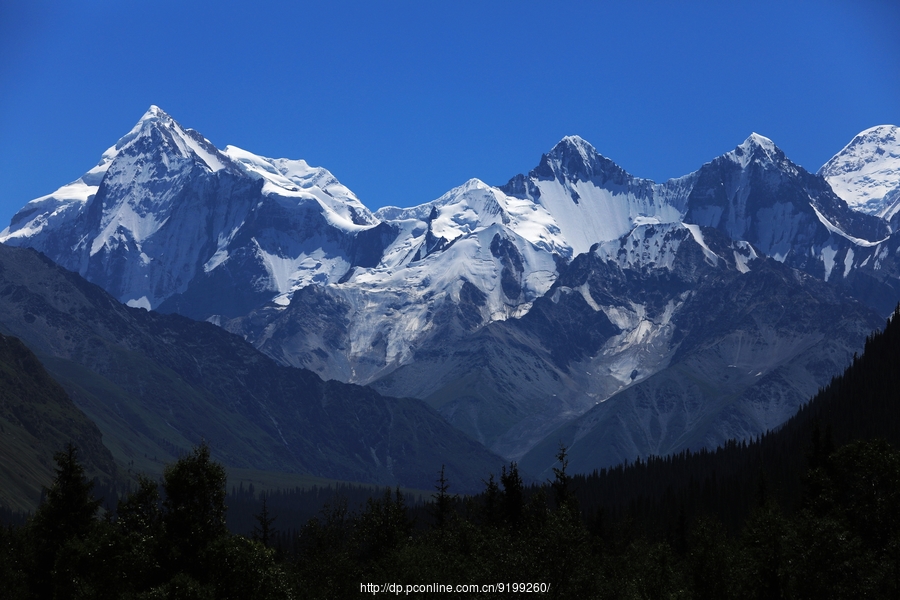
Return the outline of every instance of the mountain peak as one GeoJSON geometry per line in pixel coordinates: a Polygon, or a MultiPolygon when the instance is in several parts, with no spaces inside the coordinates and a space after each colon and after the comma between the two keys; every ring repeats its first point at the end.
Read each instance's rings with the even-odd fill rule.
{"type": "Polygon", "coordinates": [[[900,199],[900,128],[894,125],[879,125],[865,130],[856,135],[845,147],[821,167],[818,173],[826,179],[836,194],[856,210],[890,219],[896,213],[899,207],[893,205],[900,199]]]}
{"type": "Polygon", "coordinates": [[[879,125],[865,130],[856,135],[849,143],[820,169],[819,173],[825,176],[834,175],[839,163],[843,170],[859,169],[865,163],[884,161],[887,158],[900,159],[900,128],[894,125],[879,125]]]}
{"type": "Polygon", "coordinates": [[[120,138],[116,144],[111,150],[120,150],[140,136],[145,135],[151,130],[161,128],[166,129],[170,129],[174,128],[181,129],[177,122],[167,113],[156,105],[151,105],[147,111],[142,115],[129,132],[120,138]]]}
{"type": "Polygon", "coordinates": [[[558,150],[558,149],[569,148],[573,149],[581,153],[586,157],[598,154],[596,150],[588,141],[577,135],[566,135],[554,147],[551,153],[558,150]]]}
{"type": "Polygon", "coordinates": [[[596,149],[588,142],[579,136],[575,135],[564,136],[549,152],[543,156],[540,165],[530,174],[543,179],[553,179],[577,181],[584,181],[598,179],[604,182],[611,180],[618,184],[624,184],[631,176],[614,162],[598,153],[596,149]]]}
{"type": "Polygon", "coordinates": [[[877,140],[890,141],[895,142],[898,135],[900,135],[900,127],[890,124],[885,124],[869,128],[859,133],[850,144],[858,141],[877,140]]]}
{"type": "Polygon", "coordinates": [[[477,178],[471,178],[464,183],[453,190],[454,191],[459,190],[457,191],[463,192],[472,190],[485,189],[491,189],[491,186],[490,186],[481,180],[477,178]]]}
{"type": "Polygon", "coordinates": [[[744,142],[741,146],[757,146],[773,152],[776,148],[772,140],[753,131],[744,142]]]}
{"type": "Polygon", "coordinates": [[[175,123],[174,119],[157,105],[151,105],[138,121],[129,133],[129,135],[139,132],[148,123],[161,123],[168,125],[175,123]]]}
{"type": "Polygon", "coordinates": [[[141,120],[145,120],[153,117],[168,116],[168,114],[164,111],[157,105],[150,105],[149,109],[145,113],[141,120]]]}
{"type": "Polygon", "coordinates": [[[565,161],[571,161],[572,159],[579,161],[585,165],[589,165],[602,157],[591,144],[579,136],[575,135],[570,135],[562,138],[551,150],[548,155],[552,158],[565,161]]]}
{"type": "Polygon", "coordinates": [[[779,161],[784,158],[783,152],[776,146],[772,140],[757,133],[753,132],[738,146],[732,151],[724,155],[745,168],[752,162],[760,162],[766,164],[771,164],[779,161]]]}
{"type": "Polygon", "coordinates": [[[161,152],[171,155],[198,161],[211,171],[217,171],[226,167],[227,160],[209,141],[196,131],[184,128],[171,116],[156,105],[151,105],[129,132],[117,141],[116,145],[108,150],[103,157],[105,161],[111,161],[124,152],[135,156],[139,154],[161,152]]]}

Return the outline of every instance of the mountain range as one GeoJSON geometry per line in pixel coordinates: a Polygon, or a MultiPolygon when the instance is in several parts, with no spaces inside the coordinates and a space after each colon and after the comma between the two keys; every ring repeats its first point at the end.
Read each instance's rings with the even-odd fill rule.
{"type": "Polygon", "coordinates": [[[745,438],[778,426],[845,365],[900,299],[899,235],[895,217],[900,210],[900,157],[895,126],[876,127],[861,133],[814,175],[793,162],[770,140],[757,134],[688,175],[660,183],[632,176],[576,135],[563,138],[530,170],[497,187],[472,179],[435,200],[415,207],[369,210],[328,171],[297,160],[265,158],[229,145],[222,150],[153,106],[82,178],[25,205],[0,235],[3,244],[32,247],[130,306],[207,321],[238,335],[283,366],[312,370],[324,379],[368,385],[386,395],[421,399],[475,441],[539,474],[548,469],[559,443],[571,445],[574,464],[585,471],[628,459],[745,438]]]}
{"type": "Polygon", "coordinates": [[[211,324],[124,306],[96,286],[31,250],[0,245],[0,308],[4,333],[21,339],[40,359],[96,430],[98,426],[105,446],[125,472],[153,473],[205,440],[222,462],[231,467],[289,473],[303,473],[326,478],[428,489],[443,465],[461,490],[481,487],[481,479],[503,461],[445,422],[437,413],[416,399],[385,398],[367,387],[323,380],[308,370],[280,366],[241,339],[211,324]]]}

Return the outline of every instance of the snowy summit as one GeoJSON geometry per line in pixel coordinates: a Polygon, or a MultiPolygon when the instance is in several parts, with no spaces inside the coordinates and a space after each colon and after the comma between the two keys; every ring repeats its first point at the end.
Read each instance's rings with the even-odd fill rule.
{"type": "Polygon", "coordinates": [[[894,125],[880,125],[866,130],[855,136],[851,142],[821,167],[819,173],[828,181],[835,193],[856,210],[889,219],[898,212],[900,199],[900,128],[894,125]]]}

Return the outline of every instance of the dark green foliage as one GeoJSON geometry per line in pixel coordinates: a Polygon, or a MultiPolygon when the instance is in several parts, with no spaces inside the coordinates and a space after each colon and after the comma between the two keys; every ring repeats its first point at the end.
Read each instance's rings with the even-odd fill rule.
{"type": "MultiPolygon", "coordinates": [[[[0,530],[0,573],[12,598],[357,598],[363,582],[478,584],[537,583],[547,586],[544,594],[475,590],[455,597],[648,598],[718,599],[897,598],[900,594],[900,453],[891,442],[895,423],[870,423],[871,415],[888,420],[899,407],[892,383],[900,371],[900,321],[895,317],[885,332],[871,337],[867,353],[784,428],[750,443],[733,443],[721,450],[645,460],[587,477],[568,475],[567,449],[561,447],[553,480],[542,486],[525,486],[515,463],[502,468],[498,483],[491,475],[481,496],[457,500],[449,494],[450,482],[442,472],[430,507],[411,509],[399,488],[370,499],[357,511],[348,510],[346,502],[335,502],[301,528],[273,534],[275,548],[228,533],[225,527],[225,477],[204,445],[166,469],[162,489],[146,478],[119,505],[117,518],[97,519],[97,503],[73,449],[58,455],[57,478],[37,514],[23,527],[0,530]],[[869,437],[873,431],[890,441],[869,437]]],[[[268,494],[256,519],[259,539],[272,535],[268,494]]]]}
{"type": "Polygon", "coordinates": [[[23,598],[28,597],[28,579],[29,571],[32,567],[25,554],[26,546],[22,528],[0,526],[0,580],[9,598],[23,598]]]}
{"type": "Polygon", "coordinates": [[[36,513],[24,526],[0,529],[0,576],[3,582],[2,598],[83,598],[87,599],[158,598],[293,598],[291,582],[274,558],[274,551],[259,543],[229,534],[224,525],[225,474],[222,467],[210,459],[209,447],[201,446],[166,469],[163,485],[165,500],[161,502],[157,483],[141,476],[138,488],[119,502],[116,518],[108,512],[103,519],[97,517],[100,501],[92,497],[92,483],[88,481],[72,445],[57,454],[57,476],[36,513]]]}
{"type": "Polygon", "coordinates": [[[519,474],[517,465],[514,462],[510,464],[508,471],[505,466],[502,468],[500,480],[503,487],[503,491],[500,502],[501,512],[506,523],[515,530],[521,524],[522,520],[524,501],[523,491],[524,485],[521,477],[519,474]]]}
{"type": "Polygon", "coordinates": [[[203,575],[211,583],[212,597],[218,599],[260,599],[292,598],[292,585],[282,569],[275,561],[275,552],[258,542],[249,540],[240,536],[224,535],[217,538],[205,551],[205,564],[207,568],[203,575]]]}
{"type": "Polygon", "coordinates": [[[491,474],[486,484],[485,490],[482,495],[481,518],[482,523],[486,525],[495,527],[500,525],[503,519],[501,502],[502,502],[501,492],[496,482],[493,474],[491,474]]]}
{"type": "Polygon", "coordinates": [[[200,560],[202,552],[217,539],[227,534],[225,519],[226,476],[224,468],[210,459],[209,447],[204,444],[194,449],[193,453],[183,458],[164,470],[165,499],[163,503],[163,524],[170,562],[180,564],[190,573],[198,573],[203,566],[200,560]]]}
{"type": "Polygon", "coordinates": [[[900,454],[882,440],[870,442],[854,442],[839,449],[808,475],[810,493],[796,519],[797,566],[801,577],[815,575],[815,580],[798,592],[798,597],[814,597],[815,592],[830,589],[834,597],[848,597],[854,594],[896,596],[900,591],[900,483],[900,454]]]}
{"type": "Polygon", "coordinates": [[[558,506],[563,506],[569,504],[573,499],[572,492],[570,488],[571,476],[567,473],[568,461],[568,456],[566,446],[560,445],[559,451],[556,457],[561,466],[553,467],[554,479],[552,484],[555,494],[555,499],[558,506]]]}
{"type": "Polygon", "coordinates": [[[786,518],[774,503],[767,502],[752,513],[744,528],[741,538],[742,553],[740,566],[742,579],[749,584],[753,584],[749,597],[759,599],[788,597],[788,583],[792,567],[791,561],[792,555],[791,549],[796,547],[793,523],[786,518]]]}
{"type": "Polygon", "coordinates": [[[78,461],[76,448],[70,443],[64,452],[57,452],[54,457],[57,463],[55,483],[47,490],[45,500],[37,510],[31,525],[37,535],[44,539],[51,545],[59,545],[70,539],[85,537],[89,532],[96,518],[96,514],[101,502],[91,495],[93,484],[86,478],[83,467],[78,461]]]}
{"type": "MultiPolygon", "coordinates": [[[[852,443],[830,454],[807,477],[809,484],[800,509],[786,516],[768,493],[755,493],[759,503],[736,536],[714,517],[683,521],[682,542],[641,533],[636,510],[615,522],[604,524],[602,515],[587,521],[572,498],[547,504],[546,491],[559,493],[565,469],[545,488],[522,487],[514,464],[505,470],[503,490],[490,478],[481,497],[451,504],[438,528],[437,501],[450,484],[442,479],[430,511],[435,517],[432,527],[417,527],[399,489],[371,499],[360,513],[351,513],[339,502],[308,522],[280,560],[275,549],[222,530],[224,479],[204,446],[169,468],[162,492],[177,491],[160,503],[156,484],[146,479],[120,505],[117,519],[98,519],[87,509],[61,537],[65,537],[42,588],[29,576],[39,572],[35,553],[20,559],[22,547],[39,543],[55,513],[47,507],[24,528],[0,531],[0,569],[15,597],[34,598],[350,598],[359,596],[359,582],[541,583],[547,594],[503,594],[507,597],[594,598],[896,598],[900,568],[900,453],[881,441],[852,443]],[[519,505],[518,520],[507,520],[501,506],[519,505]],[[198,543],[184,546],[184,531],[196,532],[198,543]],[[519,499],[510,504],[507,492],[519,499]]],[[[67,475],[79,471],[68,453],[60,453],[60,479],[46,504],[68,497],[70,506],[84,506],[90,484],[67,475]]],[[[477,591],[459,597],[490,598],[499,594],[477,591]]],[[[272,523],[263,509],[260,524],[272,523]]]]}
{"type": "Polygon", "coordinates": [[[358,578],[361,572],[358,563],[354,558],[355,550],[353,537],[354,529],[354,522],[344,502],[339,502],[333,505],[326,505],[321,515],[310,520],[297,538],[298,543],[296,549],[298,556],[295,567],[298,578],[303,582],[304,596],[312,598],[332,598],[345,597],[351,588],[347,582],[358,578]]]}
{"type": "MultiPolygon", "coordinates": [[[[349,512],[360,512],[364,510],[370,498],[382,495],[386,488],[369,485],[340,483],[332,486],[324,487],[316,485],[308,488],[296,487],[292,489],[270,490],[265,493],[266,510],[277,517],[277,525],[272,534],[274,547],[281,545],[285,548],[292,546],[298,534],[310,519],[321,516],[322,508],[327,505],[345,504],[349,512]]],[[[259,516],[262,508],[260,495],[255,493],[252,484],[248,487],[232,487],[226,499],[227,508],[226,523],[230,531],[251,537],[260,529],[259,516]]],[[[421,511],[421,505],[427,496],[406,490],[403,497],[413,511],[421,511]]]]}
{"type": "Polygon", "coordinates": [[[55,480],[28,526],[31,540],[31,554],[32,566],[30,588],[38,596],[57,596],[70,597],[74,594],[71,578],[65,576],[71,567],[74,557],[83,553],[83,545],[92,531],[100,503],[91,494],[93,484],[86,479],[83,466],[77,461],[77,450],[70,443],[64,452],[57,452],[54,457],[57,463],[55,480]]]}
{"type": "Polygon", "coordinates": [[[276,518],[270,515],[267,504],[267,499],[264,494],[262,502],[262,508],[259,514],[255,515],[258,525],[254,530],[253,539],[262,543],[262,545],[268,547],[276,533],[272,526],[276,518]]]}
{"type": "Polygon", "coordinates": [[[398,488],[392,495],[390,490],[386,490],[382,498],[374,498],[369,500],[366,510],[360,516],[355,524],[358,541],[358,548],[360,559],[364,562],[371,561],[395,550],[409,537],[413,525],[408,516],[404,498],[398,488]]]}
{"type": "Polygon", "coordinates": [[[433,501],[431,505],[432,509],[432,515],[434,519],[434,526],[440,530],[444,530],[447,526],[450,516],[453,504],[457,500],[455,496],[449,494],[449,483],[446,478],[445,473],[445,467],[442,465],[439,479],[435,486],[436,493],[432,495],[433,501]]]}
{"type": "Polygon", "coordinates": [[[138,480],[139,488],[120,502],[117,509],[117,523],[122,532],[127,535],[136,535],[142,538],[149,537],[157,537],[162,531],[162,514],[160,508],[160,500],[157,483],[141,475],[138,480]]]}
{"type": "Polygon", "coordinates": [[[689,540],[688,553],[685,559],[688,570],[688,580],[693,597],[699,600],[716,600],[728,597],[736,580],[734,553],[721,523],[714,520],[701,519],[695,524],[689,540]]]}
{"type": "Polygon", "coordinates": [[[161,549],[165,547],[158,484],[141,475],[137,489],[118,502],[116,522],[106,526],[104,532],[106,539],[102,546],[110,551],[114,557],[104,571],[107,575],[116,574],[119,578],[107,586],[108,591],[126,589],[134,591],[153,588],[164,582],[166,578],[162,564],[161,549]]]}

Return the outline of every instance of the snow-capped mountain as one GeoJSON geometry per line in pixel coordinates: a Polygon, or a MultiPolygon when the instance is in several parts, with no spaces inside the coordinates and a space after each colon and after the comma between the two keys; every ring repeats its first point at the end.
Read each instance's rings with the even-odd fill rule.
{"type": "Polygon", "coordinates": [[[244,168],[248,173],[257,175],[264,180],[262,191],[264,195],[294,198],[300,201],[308,201],[311,194],[321,204],[329,218],[338,226],[343,227],[375,225],[378,221],[350,190],[343,185],[326,169],[319,167],[311,167],[304,160],[272,159],[261,157],[231,145],[225,147],[223,153],[244,168]]]}
{"type": "Polygon", "coordinates": [[[538,205],[509,196],[477,180],[471,180],[434,201],[411,209],[383,208],[375,217],[391,217],[378,226],[389,232],[378,264],[354,266],[337,283],[296,291],[288,308],[263,307],[246,317],[221,323],[228,329],[241,334],[281,362],[295,366],[305,366],[334,379],[367,382],[412,359],[414,351],[426,338],[457,339],[488,322],[520,316],[528,310],[533,300],[548,291],[557,274],[556,256],[571,255],[572,249],[563,241],[550,215],[538,205]],[[329,315],[326,323],[312,315],[329,315]]]}
{"type": "Polygon", "coordinates": [[[743,144],[692,174],[660,184],[631,176],[581,138],[569,135],[544,156],[536,169],[496,189],[474,179],[429,203],[406,209],[387,207],[373,214],[325,169],[311,167],[301,160],[268,159],[229,145],[221,152],[199,133],[183,127],[157,107],[151,107],[136,126],[102,157],[101,162],[77,181],[27,204],[0,235],[0,242],[34,247],[108,290],[125,303],[223,322],[269,305],[287,307],[296,291],[311,285],[331,287],[352,307],[349,352],[354,356],[380,336],[388,341],[385,356],[366,359],[401,364],[431,323],[428,314],[446,297],[456,302],[465,281],[485,295],[477,325],[521,315],[555,281],[557,260],[568,261],[597,243],[618,239],[640,224],[685,222],[719,228],[731,238],[748,242],[765,254],[828,279],[837,254],[851,247],[868,247],[888,236],[883,221],[849,210],[821,179],[792,164],[771,141],[754,133],[743,144]],[[406,306],[399,321],[395,312],[372,323],[372,306],[406,306]]]}
{"type": "MultiPolygon", "coordinates": [[[[820,283],[836,284],[886,315],[900,298],[899,240],[883,217],[853,210],[824,179],[791,162],[771,140],[757,134],[688,175],[660,183],[631,176],[577,135],[565,137],[530,171],[497,188],[473,179],[434,200],[411,208],[385,207],[373,214],[329,172],[300,160],[266,158],[229,145],[221,152],[197,132],[183,127],[155,106],[81,179],[27,204],[0,235],[3,243],[33,247],[132,305],[208,320],[240,335],[282,364],[310,368],[324,377],[374,385],[383,392],[425,398],[455,424],[505,456],[521,457],[558,427],[626,391],[659,379],[677,363],[692,332],[707,331],[694,343],[714,353],[693,355],[692,376],[718,381],[712,388],[735,391],[713,372],[718,345],[749,334],[762,355],[779,357],[757,370],[762,378],[787,364],[807,364],[815,345],[792,345],[777,324],[756,319],[756,328],[728,329],[727,314],[716,332],[699,327],[704,307],[721,305],[727,293],[761,277],[758,265],[777,264],[782,299],[813,294],[820,283]]],[[[862,348],[856,332],[870,328],[872,316],[838,293],[830,304],[854,320],[817,372],[803,376],[809,385],[825,384],[845,355],[862,348]]],[[[730,430],[744,436],[773,423],[801,400],[805,383],[778,408],[756,410],[766,417],[746,419],[730,430]]],[[[698,417],[707,425],[720,413],[695,412],[682,418],[683,440],[716,440],[723,429],[697,437],[698,417]]],[[[830,323],[818,323],[812,339],[827,339],[830,323]]],[[[756,374],[740,390],[756,389],[756,374]]]]}
{"type": "Polygon", "coordinates": [[[580,138],[572,136],[565,138],[541,159],[539,166],[527,175],[516,176],[500,188],[507,193],[540,204],[554,217],[564,238],[577,254],[587,251],[594,243],[618,239],[637,226],[648,223],[689,223],[718,229],[732,239],[750,243],[764,254],[825,279],[829,278],[834,267],[834,255],[849,248],[870,248],[885,240],[890,232],[884,220],[854,211],[832,191],[826,181],[790,161],[770,139],[754,133],[733,150],[709,162],[693,173],[659,184],[631,176],[580,138]]]}
{"type": "MultiPolygon", "coordinates": [[[[166,462],[189,451],[190,446],[207,440],[223,463],[231,467],[310,474],[370,483],[427,488],[434,480],[434,470],[444,463],[460,490],[478,490],[482,478],[501,461],[447,423],[419,400],[380,397],[370,389],[321,379],[311,371],[280,366],[237,337],[207,323],[125,307],[97,287],[30,250],[0,245],[0,322],[5,333],[14,335],[39,353],[48,370],[99,429],[122,470],[132,468],[156,477],[166,462]]],[[[32,429],[39,440],[64,434],[46,433],[55,421],[72,415],[54,406],[50,420],[32,429]]],[[[25,400],[45,406],[22,406],[28,415],[48,412],[43,396],[26,395],[25,400]]],[[[22,370],[23,364],[4,366],[4,410],[8,410],[9,368],[22,370]]],[[[3,436],[12,437],[8,423],[3,436]]],[[[86,437],[76,431],[76,441],[86,437]]],[[[61,429],[72,435],[72,426],[61,429]]]]}
{"type": "MultiPolygon", "coordinates": [[[[569,447],[570,465],[575,472],[586,472],[639,457],[661,456],[687,449],[713,448],[732,439],[745,439],[778,427],[835,375],[841,373],[872,329],[884,323],[876,313],[849,297],[842,289],[766,257],[753,258],[749,250],[710,229],[702,228],[704,249],[693,236],[685,238],[675,260],[659,272],[622,269],[620,286],[609,285],[610,261],[592,255],[584,270],[593,297],[605,289],[626,290],[622,298],[632,297],[639,288],[645,290],[644,300],[636,306],[646,307],[646,332],[654,332],[652,324],[659,323],[653,346],[659,368],[647,374],[638,372],[634,382],[547,434],[521,458],[520,465],[528,471],[543,476],[552,473],[553,455],[561,443],[569,447]],[[654,310],[653,296],[670,287],[665,311],[654,310]],[[710,254],[719,257],[714,268],[710,254]]],[[[601,366],[601,352],[590,363],[594,370],[601,366]]],[[[647,352],[644,344],[636,344],[633,353],[647,352]]]]}
{"type": "MultiPolygon", "coordinates": [[[[330,366],[320,365],[320,374],[345,380],[365,381],[374,373],[409,360],[412,348],[430,331],[444,304],[458,304],[474,293],[478,307],[466,316],[466,329],[524,313],[532,300],[548,290],[556,275],[556,257],[571,257],[574,251],[561,235],[555,220],[544,208],[473,180],[428,203],[412,209],[383,209],[376,217],[325,169],[311,167],[302,160],[268,159],[229,145],[221,152],[197,132],[183,127],[158,107],[151,107],[134,128],[103,156],[101,163],[79,180],[25,206],[0,235],[0,242],[34,247],[114,294],[124,303],[223,323],[262,310],[267,321],[279,319],[297,291],[311,286],[327,288],[335,301],[347,305],[350,326],[343,349],[330,366]]],[[[292,353],[289,345],[271,352],[287,364],[315,366],[304,342],[292,353]]],[[[275,334],[266,323],[244,333],[260,347],[275,334]]],[[[247,330],[246,323],[228,327],[247,330]]]]}
{"type": "Polygon", "coordinates": [[[762,254],[821,279],[841,285],[853,295],[884,315],[890,314],[897,301],[897,266],[887,247],[895,246],[900,240],[892,241],[889,224],[880,218],[853,210],[835,193],[824,179],[791,162],[770,140],[754,134],[736,149],[704,165],[697,171],[687,202],[685,222],[714,227],[732,239],[749,242],[762,254]]]}
{"type": "Polygon", "coordinates": [[[761,255],[747,242],[731,240],[716,229],[689,224],[642,224],[622,238],[599,244],[564,267],[552,289],[521,318],[491,323],[468,338],[464,347],[434,339],[419,347],[413,361],[372,384],[385,394],[422,397],[454,424],[502,455],[517,459],[530,454],[528,465],[545,469],[560,441],[575,442],[587,433],[555,432],[589,410],[592,418],[577,431],[622,428],[607,444],[591,442],[597,461],[590,469],[639,455],[657,454],[722,442],[730,436],[745,437],[773,427],[787,419],[810,395],[842,369],[881,318],[837,288],[761,255]],[[634,399],[652,395],[644,413],[618,398],[623,394],[634,399]],[[689,389],[666,395],[659,388],[686,377],[689,389]],[[791,377],[791,385],[773,393],[772,386],[791,377]],[[771,310],[788,301],[791,310],[771,310]],[[825,314],[842,315],[838,320],[823,319],[825,314]]]}
{"type": "MultiPolygon", "coordinates": [[[[377,222],[368,210],[326,170],[311,168],[302,161],[271,161],[230,146],[222,153],[198,132],[184,128],[161,109],[153,105],[130,132],[104,154],[99,164],[78,180],[24,206],[0,235],[3,243],[33,247],[103,287],[126,304],[156,309],[168,301],[182,307],[181,295],[204,295],[196,288],[214,271],[238,289],[219,296],[215,307],[225,313],[244,313],[259,302],[280,301],[293,287],[340,277],[351,264],[347,251],[357,234],[377,222]]],[[[186,311],[196,317],[197,310],[186,311]]]]}
{"type": "Polygon", "coordinates": [[[836,194],[846,201],[854,210],[877,216],[889,221],[900,211],[900,128],[894,125],[880,125],[866,130],[855,136],[852,141],[822,166],[818,173],[826,179],[836,194]]]}
{"type": "MultiPolygon", "coordinates": [[[[603,455],[609,460],[723,441],[729,435],[748,436],[782,422],[818,387],[839,371],[878,320],[843,294],[853,291],[883,312],[891,311],[885,298],[900,298],[886,282],[897,280],[886,254],[888,226],[878,218],[852,211],[821,178],[792,163],[771,140],[754,133],[738,147],[683,177],[659,184],[632,177],[578,138],[565,138],[529,174],[514,177],[502,190],[544,207],[554,218],[567,242],[594,257],[595,285],[565,285],[585,264],[576,259],[563,268],[553,288],[519,319],[490,323],[468,340],[464,351],[423,341],[409,364],[378,380],[375,387],[387,393],[423,397],[455,424],[503,455],[519,458],[555,428],[588,409],[603,415],[605,400],[676,376],[669,369],[690,370],[693,380],[708,380],[712,391],[756,403],[752,409],[739,403],[710,406],[696,398],[670,419],[664,439],[655,434],[646,414],[617,421],[631,441],[603,455]],[[729,316],[722,316],[723,329],[701,343],[705,349],[685,363],[677,361],[689,331],[703,331],[704,312],[726,301],[721,295],[765,279],[775,269],[780,298],[822,296],[812,288],[823,280],[842,284],[845,290],[829,299],[827,311],[848,316],[843,334],[815,317],[799,331],[753,310],[754,300],[746,296],[745,315],[728,330],[729,316]],[[718,380],[716,357],[740,351],[742,339],[753,356],[742,359],[747,372],[735,380],[718,380]],[[784,382],[788,371],[798,379],[791,387],[772,394],[773,381],[784,382]],[[880,281],[865,270],[881,269],[880,281]],[[760,398],[770,392],[770,404],[760,398]]],[[[823,310],[822,304],[808,306],[811,316],[823,310]]]]}
{"type": "Polygon", "coordinates": [[[573,254],[567,258],[588,251],[594,243],[616,239],[628,233],[634,226],[644,222],[668,223],[681,221],[687,186],[681,179],[661,184],[633,177],[609,159],[600,155],[589,143],[577,136],[567,136],[542,158],[539,165],[527,175],[518,175],[501,188],[505,193],[528,200],[542,207],[552,216],[561,235],[572,248],[573,254]]]}
{"type": "MultiPolygon", "coordinates": [[[[527,314],[533,300],[547,291],[558,275],[558,265],[590,249],[594,244],[616,241],[645,225],[687,222],[717,227],[710,217],[725,214],[724,230],[753,250],[752,244],[773,246],[764,234],[776,230],[786,211],[772,212],[769,195],[752,190],[754,185],[776,187],[785,168],[789,177],[812,176],[789,162],[771,141],[755,134],[735,150],[690,175],[660,184],[632,177],[577,136],[564,137],[528,176],[520,175],[498,189],[473,179],[434,201],[411,208],[386,207],[376,213],[383,227],[397,233],[386,245],[378,265],[352,268],[339,282],[297,295],[287,311],[263,307],[246,317],[221,322],[226,328],[243,335],[283,363],[311,368],[328,377],[366,383],[414,360],[415,351],[427,346],[427,339],[458,340],[485,324],[527,314]],[[332,315],[328,328],[319,320],[302,327],[311,313],[332,315]],[[727,228],[737,220],[744,223],[768,223],[748,231],[727,228]],[[706,193],[709,187],[726,190],[721,197],[706,193]]],[[[812,255],[811,244],[828,242],[834,234],[823,222],[823,213],[836,222],[859,226],[835,196],[823,198],[828,186],[818,179],[819,190],[811,183],[786,201],[798,204],[796,221],[805,224],[806,239],[788,226],[779,236],[782,261],[791,250],[805,257],[812,255]]],[[[865,224],[876,229],[881,224],[873,219],[865,224]]]]}
{"type": "Polygon", "coordinates": [[[764,254],[782,262],[787,261],[800,268],[813,268],[807,256],[826,264],[822,249],[830,244],[851,243],[865,245],[886,238],[889,232],[884,222],[876,218],[852,211],[830,188],[823,180],[791,162],[777,146],[765,137],[754,134],[734,150],[706,164],[696,172],[696,178],[687,200],[686,221],[718,229],[733,239],[751,242],[764,254]]]}

